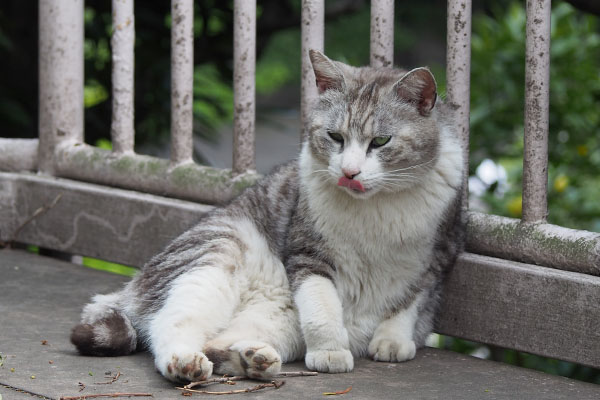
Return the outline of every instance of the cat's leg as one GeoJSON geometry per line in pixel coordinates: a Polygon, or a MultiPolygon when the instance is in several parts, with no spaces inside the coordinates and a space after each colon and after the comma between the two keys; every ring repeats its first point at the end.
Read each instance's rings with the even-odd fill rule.
{"type": "Polygon", "coordinates": [[[410,360],[416,356],[415,327],[419,318],[419,312],[426,297],[427,290],[418,294],[410,304],[390,318],[385,320],[378,326],[368,347],[368,353],[375,361],[392,362],[400,362],[410,360]]]}
{"type": "Polygon", "coordinates": [[[150,317],[147,334],[150,350],[154,356],[156,367],[162,375],[173,381],[193,381],[204,380],[212,374],[213,364],[202,351],[204,343],[226,327],[238,302],[238,295],[235,283],[231,276],[231,272],[224,268],[213,266],[202,266],[191,270],[175,279],[170,286],[166,299],[159,310],[150,317]]]}
{"type": "Polygon", "coordinates": [[[297,314],[288,288],[272,287],[265,283],[263,287],[247,294],[253,299],[251,303],[243,305],[239,312],[234,316],[226,330],[207,343],[204,349],[205,353],[214,364],[214,373],[233,375],[244,375],[259,379],[268,379],[280,372],[281,364],[299,358],[304,354],[304,346],[299,327],[297,314]]]}
{"type": "Polygon", "coordinates": [[[341,302],[334,284],[329,278],[319,275],[309,275],[299,284],[294,297],[299,313],[301,327],[307,347],[305,362],[308,369],[324,372],[335,373],[348,372],[353,369],[353,357],[349,349],[349,337],[343,322],[343,311],[341,302]]]}

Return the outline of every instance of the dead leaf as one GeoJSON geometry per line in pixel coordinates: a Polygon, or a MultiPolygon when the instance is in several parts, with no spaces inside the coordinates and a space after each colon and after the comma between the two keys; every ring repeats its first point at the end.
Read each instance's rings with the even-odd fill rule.
{"type": "Polygon", "coordinates": [[[331,392],[324,392],[323,395],[327,396],[338,395],[342,395],[348,393],[352,390],[352,386],[351,386],[346,389],[341,391],[331,392]]]}

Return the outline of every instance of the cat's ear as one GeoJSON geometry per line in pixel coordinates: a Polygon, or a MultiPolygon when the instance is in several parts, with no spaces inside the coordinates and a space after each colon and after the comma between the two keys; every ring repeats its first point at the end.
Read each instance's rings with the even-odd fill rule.
{"type": "Polygon", "coordinates": [[[315,75],[316,83],[320,94],[328,90],[333,89],[342,91],[345,84],[343,75],[339,68],[328,58],[325,55],[318,51],[312,49],[308,51],[315,75]]]}
{"type": "Polygon", "coordinates": [[[406,74],[394,85],[393,89],[397,96],[402,99],[411,103],[415,104],[420,114],[424,116],[428,116],[433,108],[437,98],[437,88],[435,79],[429,69],[425,68],[417,68],[410,71],[406,74]]]}

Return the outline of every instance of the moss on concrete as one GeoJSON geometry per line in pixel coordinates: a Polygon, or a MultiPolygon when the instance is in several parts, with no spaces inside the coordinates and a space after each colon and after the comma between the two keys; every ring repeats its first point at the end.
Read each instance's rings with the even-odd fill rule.
{"type": "Polygon", "coordinates": [[[531,262],[557,268],[595,274],[600,271],[600,255],[597,251],[600,247],[600,235],[581,236],[581,231],[574,231],[544,223],[523,223],[516,219],[494,216],[484,216],[478,213],[472,213],[468,226],[469,238],[469,250],[484,254],[497,256],[524,262],[531,262]]]}

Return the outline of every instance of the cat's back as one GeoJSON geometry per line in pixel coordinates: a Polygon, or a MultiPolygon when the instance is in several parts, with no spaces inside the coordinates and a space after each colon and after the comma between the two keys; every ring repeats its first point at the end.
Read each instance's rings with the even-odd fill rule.
{"type": "Polygon", "coordinates": [[[297,207],[299,194],[298,160],[292,160],[275,168],[255,185],[247,189],[224,209],[224,213],[235,218],[246,218],[252,221],[261,234],[265,236],[272,250],[278,255],[282,254],[288,232],[290,218],[297,207]]]}

